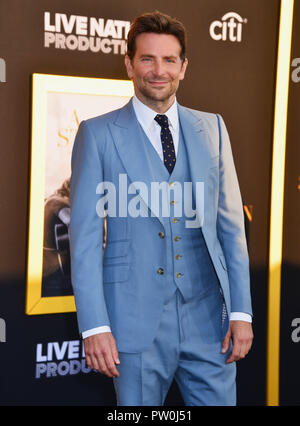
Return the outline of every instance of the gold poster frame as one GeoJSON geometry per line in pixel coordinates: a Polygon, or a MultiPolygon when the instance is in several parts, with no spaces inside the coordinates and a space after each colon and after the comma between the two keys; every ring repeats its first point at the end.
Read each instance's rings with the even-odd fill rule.
{"type": "Polygon", "coordinates": [[[45,183],[46,149],[47,121],[47,93],[52,92],[89,95],[99,95],[132,97],[133,93],[133,86],[131,80],[124,80],[53,75],[34,73],[32,77],[32,108],[31,131],[31,151],[29,207],[28,232],[27,255],[26,292],[26,302],[25,311],[27,315],[31,315],[76,312],[74,296],[62,296],[42,297],[43,246],[44,226],[44,205],[45,183]]]}

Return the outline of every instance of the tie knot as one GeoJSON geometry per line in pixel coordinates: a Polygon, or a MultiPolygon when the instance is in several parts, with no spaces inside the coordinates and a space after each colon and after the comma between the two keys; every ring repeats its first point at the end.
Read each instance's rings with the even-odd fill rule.
{"type": "Polygon", "coordinates": [[[157,114],[154,119],[161,127],[163,126],[167,127],[169,126],[168,121],[168,117],[165,115],[161,114],[157,114]]]}

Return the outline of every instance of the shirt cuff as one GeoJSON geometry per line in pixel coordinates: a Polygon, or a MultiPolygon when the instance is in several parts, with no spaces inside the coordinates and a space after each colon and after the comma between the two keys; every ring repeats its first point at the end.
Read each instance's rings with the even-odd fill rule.
{"type": "Polygon", "coordinates": [[[236,320],[241,321],[245,321],[251,323],[252,323],[252,316],[249,314],[241,312],[231,312],[230,317],[230,321],[234,321],[236,320]]]}
{"type": "MultiPolygon", "coordinates": [[[[109,326],[100,326],[102,327],[98,327],[82,332],[82,338],[84,339],[93,335],[102,333],[107,332],[111,332],[111,330],[109,326]]],[[[245,321],[251,323],[252,323],[252,319],[251,315],[245,313],[239,312],[232,312],[230,315],[230,321],[238,320],[241,321],[245,321]]]]}
{"type": "Polygon", "coordinates": [[[82,338],[84,339],[93,335],[102,333],[107,332],[111,332],[111,330],[109,326],[100,326],[102,327],[98,327],[91,329],[87,330],[83,332],[82,333],[82,338]]]}

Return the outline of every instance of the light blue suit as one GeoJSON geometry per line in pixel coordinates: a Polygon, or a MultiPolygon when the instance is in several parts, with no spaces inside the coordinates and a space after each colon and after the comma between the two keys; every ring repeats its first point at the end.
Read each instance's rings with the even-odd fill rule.
{"type": "MultiPolygon", "coordinates": [[[[125,405],[157,405],[162,404],[174,373],[180,385],[186,403],[198,405],[234,404],[235,365],[226,366],[224,356],[220,354],[222,340],[228,328],[228,314],[232,311],[252,314],[250,297],[249,264],[245,235],[242,203],[227,130],[221,116],[197,111],[178,106],[182,151],[181,173],[175,168],[184,181],[188,176],[193,183],[193,197],[196,182],[204,182],[204,207],[197,205],[197,216],[202,226],[195,231],[199,256],[196,261],[198,269],[191,280],[187,274],[180,278],[172,277],[179,262],[171,264],[170,259],[177,249],[173,232],[177,232],[169,218],[154,215],[150,201],[151,183],[168,179],[167,173],[159,158],[143,133],[134,113],[131,101],[125,107],[81,123],[73,148],[70,198],[71,210],[70,236],[72,277],[80,332],[104,325],[110,326],[117,343],[121,361],[120,371],[123,382],[115,381],[119,404],[125,405]],[[102,260],[103,219],[97,214],[96,207],[100,197],[97,187],[100,182],[112,182],[116,189],[116,211],[119,212],[120,175],[126,175],[129,183],[144,182],[149,192],[140,191],[140,205],[146,217],[132,217],[126,213],[113,217],[107,216],[107,241],[105,253],[102,260]],[[140,395],[125,400],[123,395],[138,394],[137,388],[129,392],[134,371],[138,371],[141,364],[141,354],[146,354],[142,362],[145,367],[144,380],[149,384],[153,379],[153,395],[140,400],[140,395]],[[195,368],[206,384],[201,386],[191,380],[191,387],[199,388],[198,397],[192,396],[186,385],[186,376],[193,376],[195,368]],[[177,369],[174,359],[177,355],[183,365],[193,360],[196,367],[177,369]],[[209,263],[210,269],[205,276],[210,276],[210,289],[200,275],[209,263]],[[174,347],[182,349],[176,354],[170,348],[162,348],[167,337],[174,347]],[[158,360],[170,358],[167,370],[163,372],[163,363],[158,360]],[[193,330],[193,324],[202,324],[202,332],[197,337],[198,327],[193,330]],[[161,365],[159,373],[153,374],[155,362],[161,365]],[[164,391],[157,391],[156,381],[162,382],[164,391]]],[[[191,249],[188,245],[181,248],[190,257],[191,249]]],[[[186,273],[194,267],[187,262],[186,273]]],[[[180,228],[186,242],[189,238],[180,228]]]]}

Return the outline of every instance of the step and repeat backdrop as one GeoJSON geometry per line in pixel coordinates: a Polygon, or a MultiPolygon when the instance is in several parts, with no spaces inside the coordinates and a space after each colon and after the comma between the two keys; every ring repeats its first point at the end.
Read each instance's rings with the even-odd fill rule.
{"type": "MultiPolygon", "coordinates": [[[[115,0],[108,2],[100,0],[0,0],[0,69],[1,187],[0,326],[0,405],[116,405],[112,381],[87,367],[78,330],[71,284],[68,234],[70,159],[75,135],[81,120],[104,113],[125,104],[132,95],[132,87],[124,67],[127,34],[130,23],[136,15],[156,9],[182,20],[187,30],[189,67],[178,93],[178,101],[187,107],[222,114],[229,132],[243,199],[251,272],[251,287],[254,313],[253,324],[255,338],[252,350],[238,365],[238,405],[265,405],[267,401],[267,333],[272,324],[268,324],[268,261],[274,113],[280,10],[281,0],[203,0],[199,1],[115,0]]],[[[300,328],[299,289],[300,261],[298,217],[300,213],[299,127],[300,85],[300,0],[296,0],[294,11],[286,149],[280,335],[279,404],[300,404],[299,385],[300,328]]],[[[174,382],[166,400],[166,405],[182,405],[182,399],[174,382]]]]}
{"type": "Polygon", "coordinates": [[[300,405],[298,390],[300,378],[298,364],[300,357],[300,312],[299,308],[300,260],[300,228],[299,224],[300,210],[300,124],[299,120],[300,102],[300,2],[296,1],[294,7],[293,33],[291,51],[291,65],[288,110],[286,149],[286,159],[284,201],[282,261],[281,291],[280,354],[280,402],[285,405],[300,405]]]}

